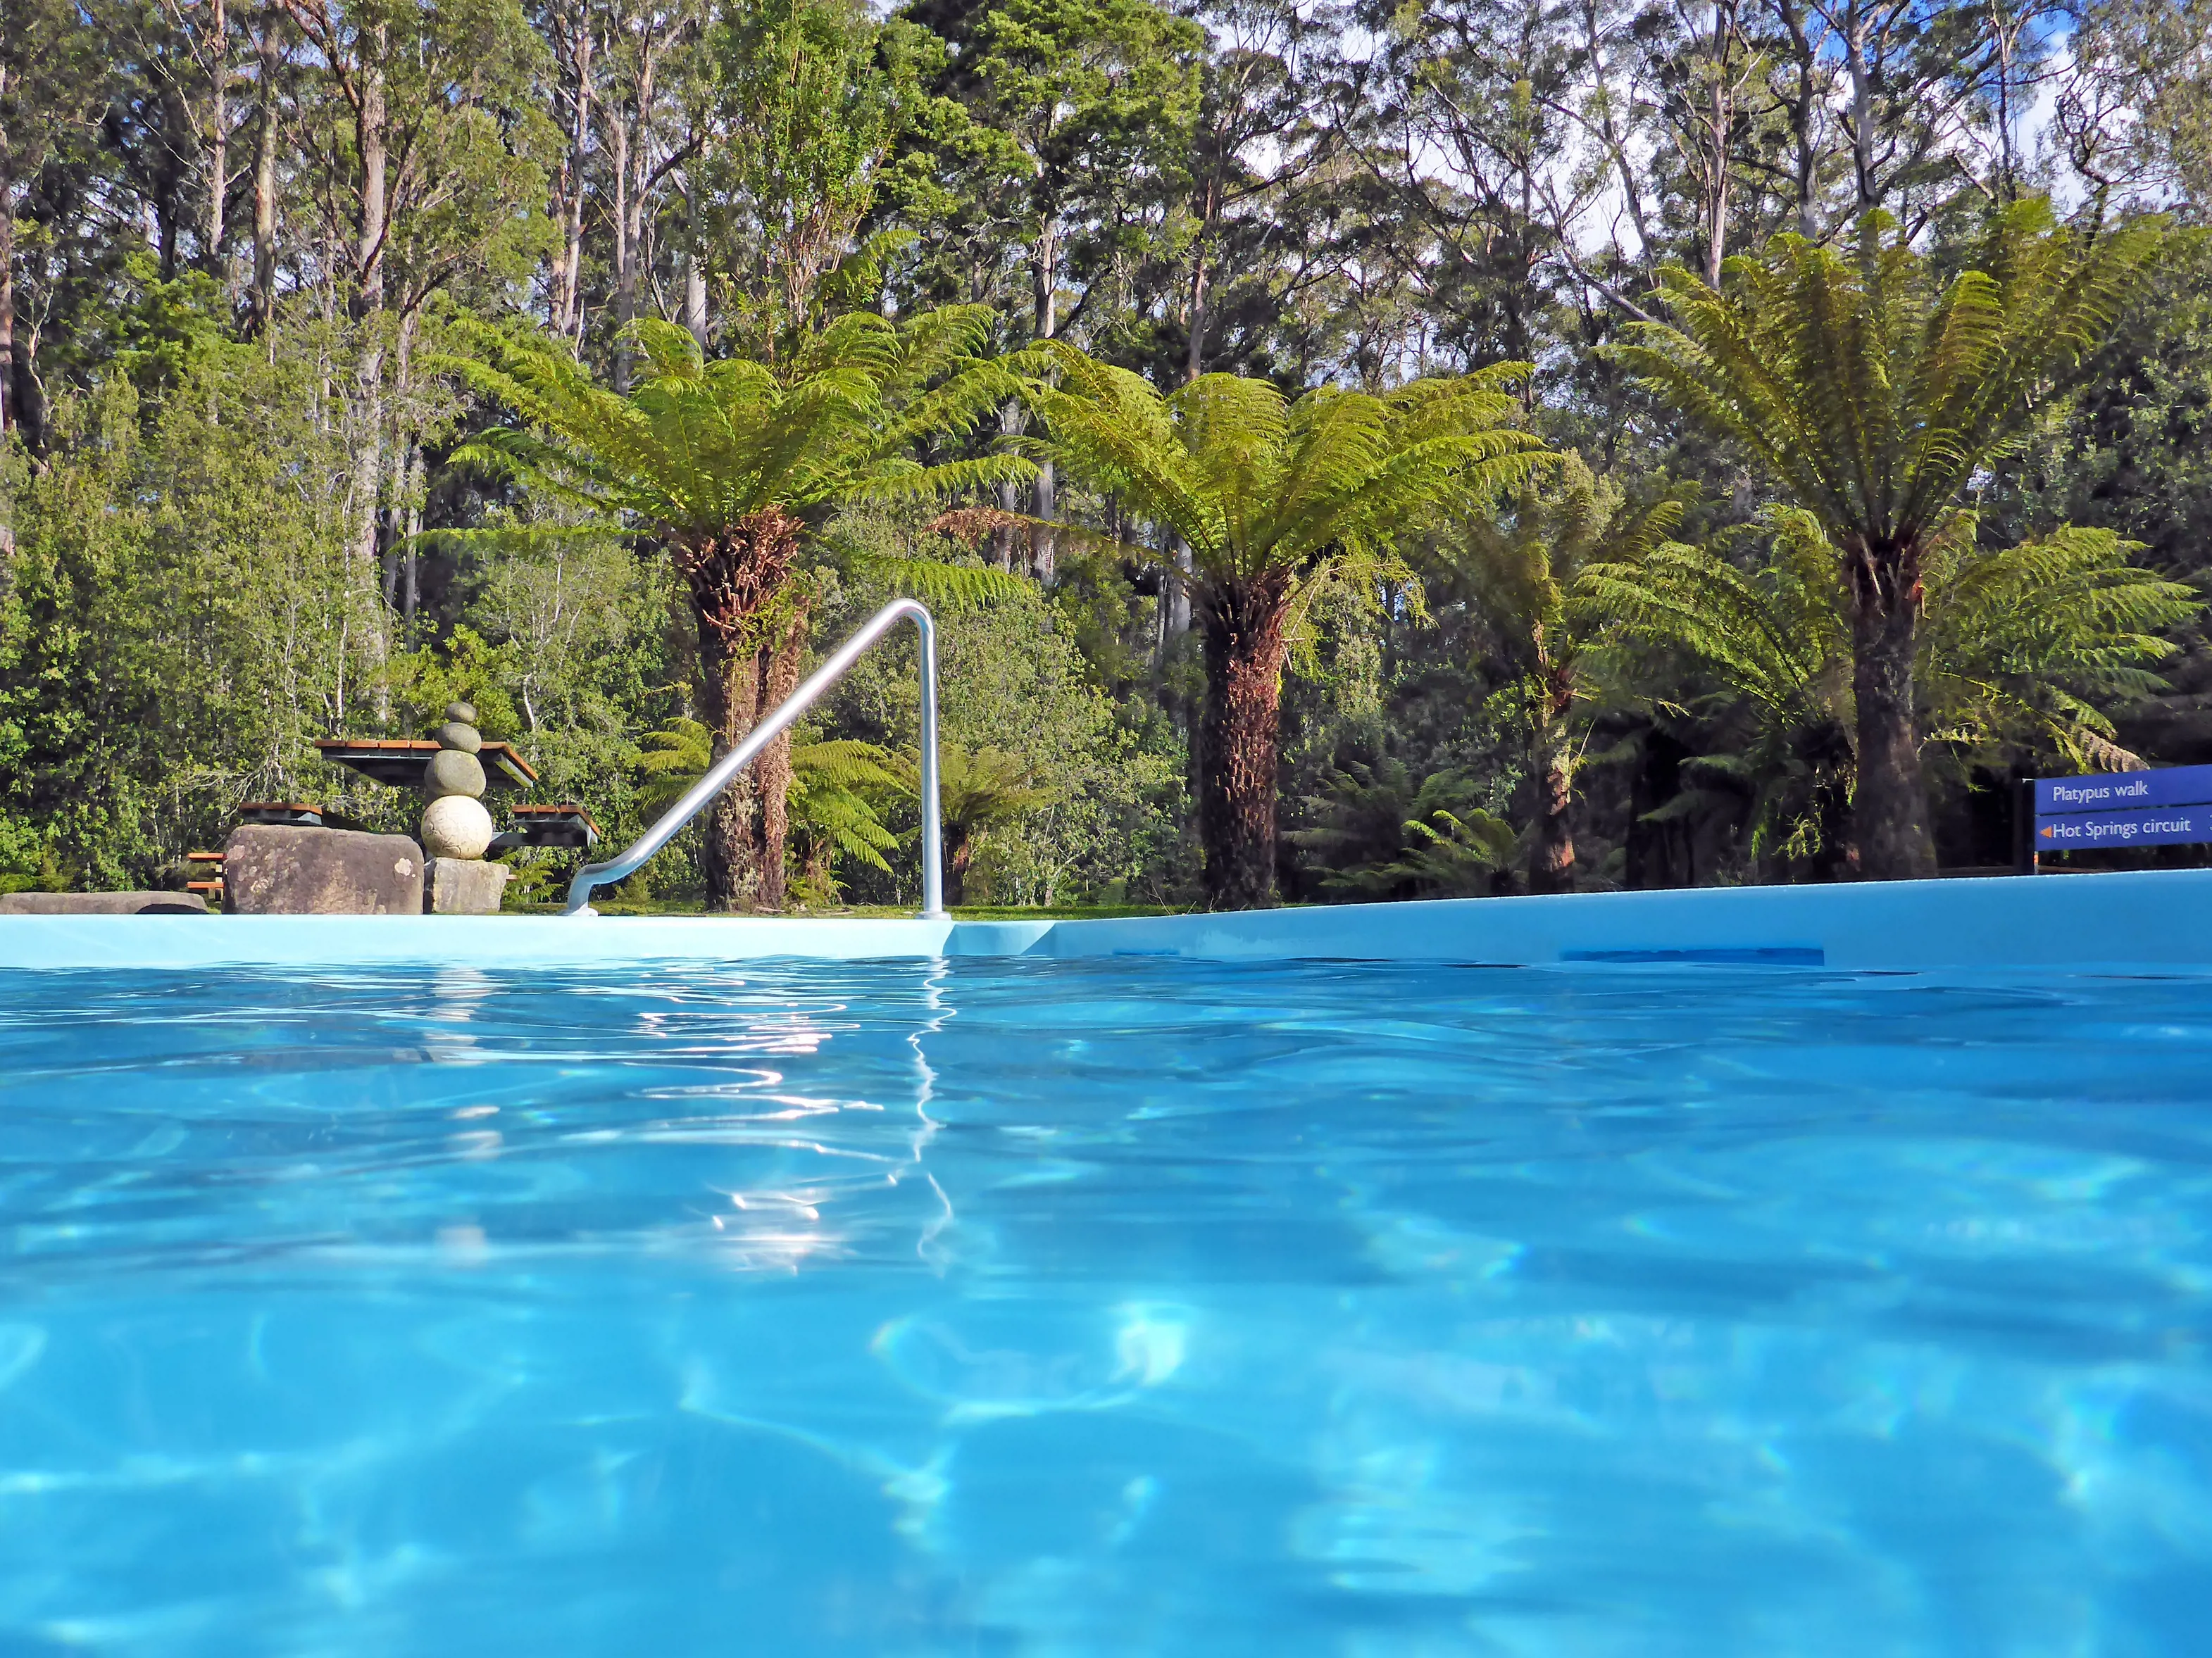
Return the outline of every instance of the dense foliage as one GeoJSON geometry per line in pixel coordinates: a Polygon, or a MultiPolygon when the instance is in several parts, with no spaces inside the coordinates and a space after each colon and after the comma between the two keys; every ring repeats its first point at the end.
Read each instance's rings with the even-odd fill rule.
{"type": "MultiPolygon", "coordinates": [[[[851,0],[0,0],[0,885],[175,882],[249,799],[311,799],[346,821],[404,827],[407,802],[317,759],[314,737],[422,732],[457,695],[618,837],[890,592],[921,592],[941,610],[956,884],[970,902],[1235,903],[1902,873],[2007,861],[2014,778],[2055,769],[2212,760],[2201,576],[2212,510],[2212,23],[2199,0],[1768,0],[1307,5],[1277,0],[919,0],[887,15],[851,0]]],[[[872,658],[761,776],[632,882],[625,897],[734,904],[897,902],[915,891],[911,646],[872,658]]],[[[547,856],[514,890],[547,892],[562,865],[547,856]]]]}

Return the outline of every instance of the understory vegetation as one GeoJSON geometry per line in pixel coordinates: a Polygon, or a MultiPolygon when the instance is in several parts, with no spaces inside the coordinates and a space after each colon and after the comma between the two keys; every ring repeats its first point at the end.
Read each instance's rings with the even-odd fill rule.
{"type": "MultiPolygon", "coordinates": [[[[854,0],[0,0],[0,888],[175,885],[251,801],[313,801],[339,823],[407,830],[420,803],[321,762],[314,738],[427,734],[457,697],[617,844],[634,835],[882,603],[914,594],[939,617],[947,893],[969,906],[1218,906],[1921,875],[2009,865],[2019,778],[2212,759],[2204,577],[2212,504],[2212,27],[2201,0],[1755,0],[1314,5],[1261,0],[920,0],[884,15],[854,0]]],[[[917,894],[919,696],[912,636],[890,639],[615,901],[738,909],[908,904],[917,894]]],[[[522,855],[513,902],[550,899],[576,855],[522,855]]]]}

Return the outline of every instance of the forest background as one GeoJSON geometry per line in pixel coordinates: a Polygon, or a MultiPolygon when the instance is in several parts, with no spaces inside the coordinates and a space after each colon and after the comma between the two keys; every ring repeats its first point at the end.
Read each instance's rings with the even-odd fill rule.
{"type": "MultiPolygon", "coordinates": [[[[1295,637],[1285,692],[1279,885],[1294,900],[1500,891],[1524,885],[1663,886],[1833,876],[1818,839],[1838,687],[1804,676],[1822,716],[1783,723],[1749,677],[1664,644],[1594,653],[1565,705],[1546,701],[1543,617],[1501,573],[1530,535],[1562,566],[1575,535],[1668,502],[1671,536],[1755,575],[1790,537],[1771,477],[1656,401],[1610,348],[1642,317],[1666,264],[1704,276],[1785,232],[1841,246],[1877,210],[1940,269],[2023,197],[2109,222],[2157,211],[2173,228],[2090,372],[1971,493],[1978,538],[2007,548],[2069,525],[2117,532],[2142,567],[2199,586],[2212,508],[2212,22],[2202,0],[1504,0],[1329,6],[1246,0],[925,0],[886,15],[843,0],[0,1],[0,884],[173,885],[249,799],[310,799],[362,824],[407,828],[408,802],[319,762],[313,738],[425,732],[456,695],[620,841],[665,793],[697,709],[696,636],[668,566],[617,538],[563,536],[562,509],[453,459],[501,415],[437,367],[474,325],[560,339],[617,390],[637,377],[636,321],[678,323],[712,356],[752,355],[842,309],[989,306],[1000,349],[1057,337],[1170,389],[1207,371],[1383,391],[1416,377],[1526,361],[1522,418],[1572,462],[1534,496],[1410,535],[1397,561],[1319,592],[1295,637]],[[1570,793],[1547,828],[1547,765],[1570,793]]],[[[933,508],[846,514],[807,550],[817,647],[916,580],[945,609],[945,738],[973,782],[971,902],[1184,904],[1198,897],[1191,738],[1203,681],[1171,537],[1050,472],[947,522],[933,508]]],[[[2075,689],[2108,720],[2057,721],[2032,687],[1927,708],[1923,723],[1939,862],[1959,870],[2010,862],[2014,779],[2092,764],[2212,761],[2212,653],[2192,604],[2157,675],[2109,673],[2075,689]]],[[[794,804],[794,893],[811,904],[911,899],[911,806],[888,786],[866,801],[884,835],[856,839],[826,804],[843,786],[817,758],[817,810],[794,804]]],[[[867,662],[805,734],[818,756],[915,740],[910,654],[867,662]]],[[[672,853],[627,890],[683,902],[697,876],[672,853]]],[[[564,867],[540,857],[526,896],[564,867]]]]}

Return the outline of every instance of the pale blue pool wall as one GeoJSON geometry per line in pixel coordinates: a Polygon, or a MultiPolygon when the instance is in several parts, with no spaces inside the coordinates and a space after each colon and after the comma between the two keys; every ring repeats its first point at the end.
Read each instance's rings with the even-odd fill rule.
{"type": "Polygon", "coordinates": [[[0,968],[189,968],[242,965],[320,967],[428,962],[518,967],[659,959],[1164,957],[1215,960],[1357,959],[1534,965],[1582,961],[1755,962],[1856,969],[2212,967],[2212,870],[1801,887],[1765,887],[1305,908],[1250,914],[1104,920],[932,922],[895,919],[460,917],[0,916],[0,968]]]}

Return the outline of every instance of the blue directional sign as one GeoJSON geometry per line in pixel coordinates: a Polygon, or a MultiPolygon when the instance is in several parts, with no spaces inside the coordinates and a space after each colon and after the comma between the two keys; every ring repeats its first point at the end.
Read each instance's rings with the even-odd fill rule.
{"type": "MultiPolygon", "coordinates": [[[[2034,780],[2032,844],[2023,850],[2034,857],[2063,851],[2212,842],[2212,766],[2194,766],[2034,780]]],[[[2022,868],[2033,867],[2031,856],[2022,868]]]]}
{"type": "Polygon", "coordinates": [[[2098,811],[2038,818],[2033,847],[2037,853],[2116,847],[2191,844],[2212,841],[2212,805],[2191,806],[2155,807],[2130,811],[2098,811]]]}
{"type": "Polygon", "coordinates": [[[2035,780],[2034,811],[2039,819],[2057,815],[2212,803],[2212,764],[2035,780]]]}

